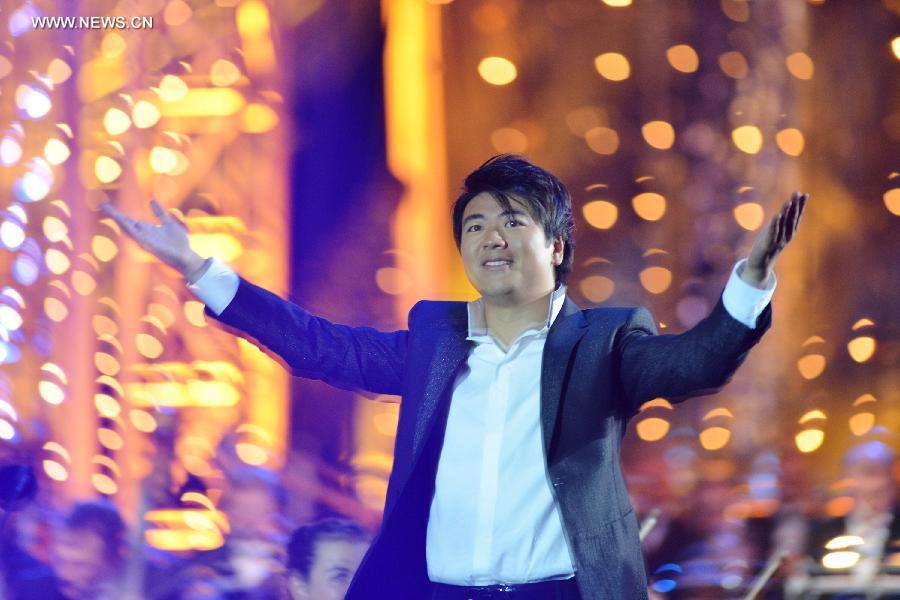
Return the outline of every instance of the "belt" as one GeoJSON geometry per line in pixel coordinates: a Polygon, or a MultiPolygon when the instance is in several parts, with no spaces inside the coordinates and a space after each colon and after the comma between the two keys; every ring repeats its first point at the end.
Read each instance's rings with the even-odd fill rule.
{"type": "Polygon", "coordinates": [[[430,600],[562,600],[581,600],[575,578],[570,578],[563,580],[552,580],[536,582],[515,584],[502,584],[487,586],[459,586],[440,583],[431,583],[432,592],[430,596],[430,600]]]}

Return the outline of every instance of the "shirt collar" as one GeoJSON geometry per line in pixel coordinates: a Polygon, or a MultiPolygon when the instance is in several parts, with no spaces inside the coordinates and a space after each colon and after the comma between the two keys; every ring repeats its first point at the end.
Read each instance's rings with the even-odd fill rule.
{"type": "MultiPolygon", "coordinates": [[[[486,322],[483,297],[467,303],[468,321],[468,339],[471,339],[489,335],[486,322]]],[[[551,294],[546,321],[539,331],[543,331],[549,328],[555,321],[560,312],[565,301],[567,286],[561,284],[551,294]]]]}

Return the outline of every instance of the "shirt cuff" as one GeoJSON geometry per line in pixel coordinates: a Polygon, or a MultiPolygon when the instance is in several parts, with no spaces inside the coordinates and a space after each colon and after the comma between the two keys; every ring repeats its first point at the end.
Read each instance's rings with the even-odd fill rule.
{"type": "Polygon", "coordinates": [[[227,307],[235,297],[240,281],[238,275],[226,265],[212,258],[205,272],[194,282],[187,284],[188,289],[216,315],[220,315],[227,307]]]}
{"type": "Polygon", "coordinates": [[[769,303],[776,287],[777,280],[773,272],[766,284],[765,288],[761,289],[749,284],[740,278],[740,274],[746,263],[746,259],[742,259],[736,263],[722,295],[722,301],[725,308],[731,316],[751,329],[755,328],[757,319],[769,303]]]}

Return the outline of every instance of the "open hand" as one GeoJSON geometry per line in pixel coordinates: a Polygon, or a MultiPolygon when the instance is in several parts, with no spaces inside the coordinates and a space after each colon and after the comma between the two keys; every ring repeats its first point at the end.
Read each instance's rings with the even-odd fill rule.
{"type": "Polygon", "coordinates": [[[186,276],[195,271],[203,264],[204,260],[191,249],[186,228],[180,221],[166,211],[158,201],[152,199],[150,206],[158,221],[158,225],[149,222],[137,220],[125,214],[108,202],[101,205],[102,210],[107,214],[132,238],[143,248],[165,263],[171,266],[186,276]]]}
{"type": "Polygon", "coordinates": [[[741,274],[741,278],[757,287],[764,287],[772,272],[776,261],[780,253],[793,238],[797,230],[809,196],[809,193],[794,192],[789,200],[782,206],[780,210],[762,230],[756,239],[752,248],[745,267],[741,274]]]}

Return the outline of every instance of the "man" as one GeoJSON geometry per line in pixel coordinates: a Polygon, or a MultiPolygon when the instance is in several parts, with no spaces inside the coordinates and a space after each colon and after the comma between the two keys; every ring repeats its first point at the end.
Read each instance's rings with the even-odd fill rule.
{"type": "Polygon", "coordinates": [[[52,573],[29,581],[23,581],[17,598],[25,600],[116,600],[123,597],[123,573],[126,526],[115,507],[106,502],[84,502],[76,505],[59,528],[54,533],[51,555],[52,573]]]}
{"type": "Polygon", "coordinates": [[[349,520],[331,518],[322,520],[314,524],[298,528],[292,535],[289,543],[287,564],[289,589],[292,600],[342,600],[369,546],[370,536],[361,526],[349,520]]]}
{"type": "Polygon", "coordinates": [[[853,545],[845,549],[859,553],[859,560],[845,569],[834,569],[832,573],[849,573],[862,582],[878,574],[883,569],[895,571],[900,564],[897,557],[900,552],[900,509],[898,505],[897,484],[892,473],[896,459],[894,451],[881,441],[869,441],[855,446],[848,450],[844,458],[844,474],[853,484],[854,506],[848,515],[822,521],[813,530],[810,542],[810,554],[816,563],[815,568],[818,573],[823,571],[822,560],[829,551],[825,545],[838,536],[858,536],[863,542],[858,545],[853,545]]]}
{"type": "Polygon", "coordinates": [[[662,395],[674,401],[723,386],[769,324],[774,260],[795,233],[807,196],[796,192],[759,236],[747,260],[738,264],[714,312],[684,335],[655,335],[655,323],[645,309],[578,309],[566,296],[565,284],[574,260],[574,222],[569,192],[555,176],[519,157],[501,154],[470,173],[453,210],[454,233],[468,278],[482,297],[473,303],[420,301],[409,313],[409,330],[387,333],[333,324],[244,281],[222,265],[191,252],[184,228],[155,201],[152,205],[160,225],[137,221],[105,204],[105,210],[145,248],[184,274],[210,314],[281,356],[296,375],[324,380],[335,386],[403,396],[383,523],[348,592],[349,598],[469,598],[503,594],[503,598],[645,598],[647,591],[637,527],[619,467],[619,447],[628,420],[643,402],[662,395]]]}
{"type": "Polygon", "coordinates": [[[275,473],[260,467],[249,467],[244,465],[242,469],[229,473],[229,479],[222,503],[222,510],[227,514],[230,529],[222,546],[216,549],[200,553],[189,562],[180,577],[185,581],[183,596],[200,595],[203,590],[211,589],[224,600],[273,600],[281,596],[285,541],[287,532],[283,522],[283,515],[287,499],[285,491],[275,473]]]}

